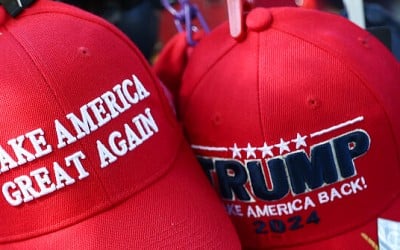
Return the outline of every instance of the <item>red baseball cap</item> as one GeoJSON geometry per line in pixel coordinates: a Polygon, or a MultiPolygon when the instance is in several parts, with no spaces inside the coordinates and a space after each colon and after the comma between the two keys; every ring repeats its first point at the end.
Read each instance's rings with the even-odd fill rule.
{"type": "Polygon", "coordinates": [[[1,114],[0,123],[0,180],[2,193],[0,201],[0,249],[106,249],[157,249],[161,248],[240,249],[240,243],[234,228],[217,196],[214,192],[186,141],[162,88],[145,59],[129,39],[113,26],[102,19],[71,6],[57,2],[42,0],[33,4],[14,19],[0,6],[0,79],[1,84],[0,103],[1,114]]]}
{"type": "Polygon", "coordinates": [[[297,5],[295,0],[276,0],[272,1],[260,0],[251,0],[252,3],[253,1],[253,5],[259,7],[272,7],[285,6],[289,6],[296,7],[297,5]]]}
{"type": "Polygon", "coordinates": [[[400,222],[400,97],[400,65],[389,51],[371,34],[338,15],[301,8],[255,8],[246,17],[247,34],[243,40],[235,40],[230,36],[228,23],[221,25],[202,40],[192,52],[183,76],[179,96],[179,112],[188,138],[210,180],[222,199],[245,248],[286,249],[372,249],[378,246],[378,229],[381,235],[381,243],[399,250],[399,231],[394,231],[389,227],[377,227],[378,219],[400,222]]]}

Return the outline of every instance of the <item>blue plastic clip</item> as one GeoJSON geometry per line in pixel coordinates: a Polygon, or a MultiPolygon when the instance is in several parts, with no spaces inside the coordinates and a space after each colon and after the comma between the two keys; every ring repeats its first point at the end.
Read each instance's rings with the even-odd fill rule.
{"type": "Polygon", "coordinates": [[[193,38],[193,32],[195,32],[197,28],[192,21],[197,18],[202,28],[207,34],[210,30],[205,20],[197,6],[193,4],[191,4],[189,0],[178,0],[181,7],[179,10],[175,9],[168,0],[161,0],[163,5],[167,11],[173,15],[174,19],[174,23],[179,33],[180,32],[186,31],[187,42],[190,46],[194,46],[196,43],[193,38]]]}

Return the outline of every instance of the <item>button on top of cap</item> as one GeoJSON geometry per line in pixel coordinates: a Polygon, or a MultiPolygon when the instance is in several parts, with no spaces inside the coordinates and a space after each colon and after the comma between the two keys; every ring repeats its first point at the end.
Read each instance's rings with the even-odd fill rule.
{"type": "Polygon", "coordinates": [[[272,22],[272,15],[270,11],[266,8],[254,8],[248,15],[246,19],[246,25],[250,31],[260,31],[264,30],[268,28],[272,22]]]}

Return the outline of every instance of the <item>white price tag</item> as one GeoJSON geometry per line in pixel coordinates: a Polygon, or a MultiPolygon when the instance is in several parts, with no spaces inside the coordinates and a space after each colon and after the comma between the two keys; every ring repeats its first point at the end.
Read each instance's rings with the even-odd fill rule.
{"type": "Polygon", "coordinates": [[[399,250],[400,248],[400,222],[379,218],[378,219],[378,233],[379,249],[382,250],[399,250]]]}

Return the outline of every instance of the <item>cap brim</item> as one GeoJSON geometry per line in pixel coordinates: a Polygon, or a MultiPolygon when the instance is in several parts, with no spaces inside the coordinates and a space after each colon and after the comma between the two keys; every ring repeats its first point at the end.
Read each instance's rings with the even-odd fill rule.
{"type": "MultiPolygon", "coordinates": [[[[76,224],[48,234],[22,241],[3,245],[4,249],[57,249],[61,247],[65,249],[163,249],[167,248],[198,249],[217,249],[221,248],[230,249],[238,248],[240,244],[233,227],[220,201],[216,195],[186,143],[184,143],[173,165],[164,176],[145,189],[135,194],[127,200],[107,210],[82,221],[76,224]]],[[[74,208],[72,204],[65,204],[66,209],[74,208]]]]}

